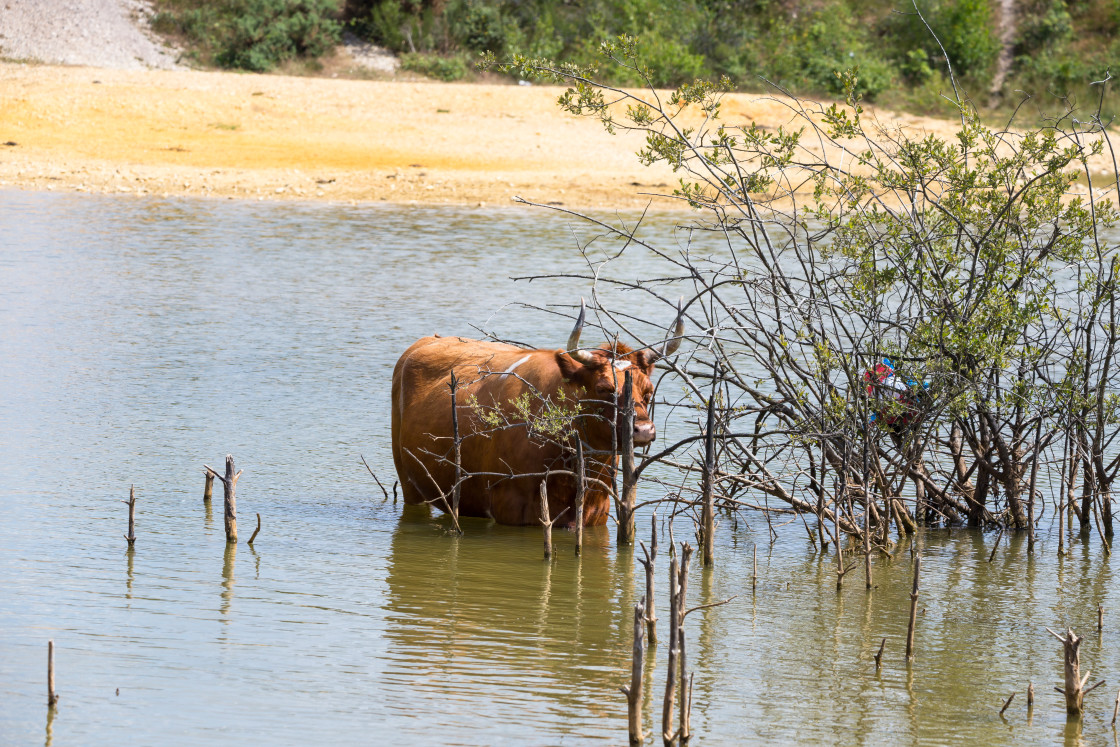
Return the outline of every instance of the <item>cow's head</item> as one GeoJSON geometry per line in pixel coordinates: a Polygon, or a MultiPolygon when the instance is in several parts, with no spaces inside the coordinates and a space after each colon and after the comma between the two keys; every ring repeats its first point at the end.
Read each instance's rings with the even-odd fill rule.
{"type": "Polygon", "coordinates": [[[568,342],[567,351],[556,351],[556,358],[563,377],[573,385],[585,411],[600,416],[585,420],[584,430],[595,446],[610,448],[612,423],[621,438],[624,434],[623,390],[627,372],[631,373],[635,411],[633,439],[636,446],[645,446],[656,438],[656,429],[649,415],[654,389],[651,379],[655,363],[659,358],[673,353],[679,348],[683,331],[683,316],[679,305],[675,323],[669,337],[659,350],[648,349],[634,350],[623,344],[606,344],[597,349],[580,349],[579,340],[585,318],[585,308],[581,298],[581,310],[568,342]]]}

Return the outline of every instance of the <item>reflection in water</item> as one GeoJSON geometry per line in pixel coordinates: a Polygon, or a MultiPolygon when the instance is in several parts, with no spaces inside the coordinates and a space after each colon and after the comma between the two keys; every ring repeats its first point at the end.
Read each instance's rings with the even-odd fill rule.
{"type": "Polygon", "coordinates": [[[224,623],[230,623],[229,615],[233,594],[233,589],[235,581],[234,571],[237,548],[236,542],[226,542],[223,560],[221,604],[220,611],[224,623]]]}
{"type": "Polygon", "coordinates": [[[1064,743],[1065,747],[1082,747],[1083,743],[1082,736],[1083,718],[1076,716],[1069,716],[1066,721],[1063,732],[1064,743]]]}
{"type": "Polygon", "coordinates": [[[135,551],[133,545],[128,545],[126,552],[127,563],[126,578],[126,599],[131,600],[132,598],[134,575],[134,559],[135,551]]]}
{"type": "Polygon", "coordinates": [[[621,611],[612,601],[634,577],[611,549],[608,527],[585,528],[583,556],[573,558],[571,534],[555,533],[555,560],[550,564],[541,559],[539,533],[489,524],[481,520],[464,520],[464,536],[443,536],[426,516],[406,511],[393,535],[387,566],[387,630],[392,659],[387,675],[388,689],[422,694],[412,709],[423,712],[422,701],[438,703],[452,721],[462,718],[466,729],[469,695],[480,687],[494,687],[490,719],[517,723],[529,708],[537,712],[557,732],[587,736],[585,720],[626,715],[621,697],[604,702],[590,683],[621,677],[627,668],[628,649],[618,647],[621,611]]]}
{"type": "Polygon", "coordinates": [[[56,706],[49,704],[47,714],[45,736],[45,747],[51,747],[53,740],[53,723],[56,713],[56,706]]]}
{"type": "MultiPolygon", "coordinates": [[[[395,742],[401,743],[616,744],[625,738],[625,703],[616,688],[628,680],[632,605],[643,588],[630,549],[614,550],[610,531],[589,532],[582,560],[573,558],[571,534],[557,531],[553,565],[542,562],[539,531],[469,522],[465,538],[450,537],[438,519],[402,518],[392,504],[368,503],[368,475],[348,468],[364,452],[374,470],[390,467],[387,395],[395,357],[416,339],[435,330],[457,335],[509,302],[541,303],[539,286],[509,283],[505,276],[573,270],[572,227],[531,212],[116,199],[4,192],[0,201],[0,424],[0,744],[31,744],[42,737],[39,647],[44,629],[64,628],[81,637],[82,664],[68,671],[67,743],[224,744],[235,727],[268,744],[395,742]],[[223,536],[211,502],[198,524],[198,463],[232,449],[274,494],[278,531],[234,593],[235,547],[225,547],[220,593],[221,636],[213,636],[213,577],[223,536]],[[105,464],[118,464],[159,494],[159,532],[139,568],[127,554],[126,588],[120,589],[120,534],[99,518],[120,480],[105,464]],[[130,680],[140,685],[110,709],[96,694],[130,680]],[[243,280],[236,295],[222,292],[233,274],[243,280]],[[501,247],[501,273],[493,273],[494,248],[501,247]]],[[[1052,685],[1061,683],[1061,653],[1044,628],[1070,625],[1083,635],[1082,665],[1102,674],[1120,670],[1120,624],[1094,636],[1097,603],[1120,615],[1120,594],[1096,533],[1083,535],[1071,511],[1067,555],[1057,559],[1057,527],[1041,526],[1034,556],[1009,532],[989,564],[995,534],[965,529],[930,532],[874,561],[875,589],[868,595],[857,573],[837,594],[834,545],[822,553],[792,526],[771,543],[764,516],[732,517],[718,529],[715,569],[693,568],[692,604],[740,598],[691,615],[685,629],[695,675],[693,730],[704,747],[726,744],[1101,744],[1116,740],[1098,709],[1070,732],[1052,685]],[[924,563],[915,666],[903,660],[914,552],[924,563]],[[1003,698],[1033,679],[1040,695],[1036,713],[1007,712],[1013,735],[996,715],[1003,698]],[[758,586],[752,589],[751,545],[760,541],[758,586]],[[876,674],[870,656],[886,637],[883,669],[876,674]]],[[[571,326],[558,315],[503,311],[487,322],[497,336],[548,344],[565,338],[571,326]]],[[[647,656],[646,726],[660,720],[665,634],[647,656]]],[[[569,278],[549,286],[550,303],[567,304],[587,288],[569,278]]],[[[656,559],[657,601],[665,630],[667,552],[656,559]]],[[[631,254],[619,276],[638,277],[648,270],[631,254]]],[[[667,510],[658,525],[665,549],[672,524],[667,510]]],[[[677,537],[691,535],[681,516],[677,537]]]]}

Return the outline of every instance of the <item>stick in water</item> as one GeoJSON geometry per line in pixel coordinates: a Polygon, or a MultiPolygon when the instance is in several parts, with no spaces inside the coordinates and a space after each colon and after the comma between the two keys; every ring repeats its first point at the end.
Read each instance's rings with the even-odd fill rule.
{"type": "Polygon", "coordinates": [[[252,534],[247,544],[250,546],[252,546],[255,539],[260,531],[261,527],[261,521],[260,514],[256,513],[257,520],[257,524],[256,528],[252,534]]]}
{"type": "Polygon", "coordinates": [[[130,548],[134,545],[136,538],[134,529],[135,521],[135,490],[134,485],[130,487],[130,497],[128,501],[122,501],[129,506],[128,534],[124,536],[130,548]]]}
{"type": "Polygon", "coordinates": [[[921,563],[921,555],[915,556],[915,566],[911,598],[911,605],[908,632],[907,637],[906,655],[908,663],[914,660],[914,635],[916,619],[917,602],[919,594],[920,573],[921,563]]]}
{"type": "Polygon", "coordinates": [[[48,643],[48,705],[51,709],[57,704],[58,696],[55,690],[54,663],[54,644],[52,638],[48,643]]]}

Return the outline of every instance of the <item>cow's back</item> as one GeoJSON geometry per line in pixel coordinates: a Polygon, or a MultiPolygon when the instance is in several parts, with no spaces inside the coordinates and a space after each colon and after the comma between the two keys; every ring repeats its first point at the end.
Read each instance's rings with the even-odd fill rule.
{"type": "MultiPolygon", "coordinates": [[[[555,351],[533,351],[505,344],[478,341],[465,338],[432,336],[420,339],[407,349],[395,365],[392,383],[392,444],[394,461],[406,503],[423,503],[434,499],[454,481],[453,470],[447,461],[428,453],[450,456],[452,444],[451,394],[448,386],[451,371],[455,371],[462,387],[458,396],[461,437],[473,430],[470,422],[476,417],[463,406],[471,397],[485,404],[510,401],[527,388],[519,375],[552,363],[555,351]]],[[[489,445],[472,443],[467,450],[488,449],[489,445]]],[[[464,464],[467,469],[484,469],[492,465],[464,464]]],[[[485,508],[477,512],[461,504],[466,513],[485,514],[485,508]]]]}

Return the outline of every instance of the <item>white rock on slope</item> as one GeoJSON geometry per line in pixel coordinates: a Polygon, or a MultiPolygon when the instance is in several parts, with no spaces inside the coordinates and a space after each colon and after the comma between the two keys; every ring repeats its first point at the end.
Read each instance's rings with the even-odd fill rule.
{"type": "Polygon", "coordinates": [[[0,57],[6,59],[123,69],[150,68],[170,69],[176,67],[176,52],[161,44],[147,28],[152,8],[142,0],[0,0],[0,57]]]}

